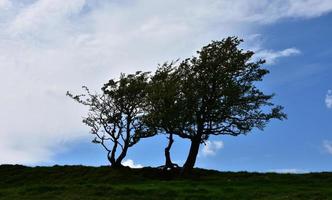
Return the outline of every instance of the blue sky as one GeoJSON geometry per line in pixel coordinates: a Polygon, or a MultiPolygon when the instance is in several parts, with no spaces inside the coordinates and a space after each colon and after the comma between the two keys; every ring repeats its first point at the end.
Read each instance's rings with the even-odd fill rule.
{"type": "MultiPolygon", "coordinates": [[[[191,56],[198,49],[212,40],[219,40],[229,35],[236,35],[245,39],[243,48],[257,51],[257,56],[267,60],[266,68],[271,72],[259,86],[268,93],[277,93],[274,102],[284,106],[289,119],[282,121],[272,121],[264,131],[255,130],[249,134],[236,137],[222,136],[210,138],[206,146],[202,145],[196,166],[220,170],[241,171],[267,171],[290,172],[331,171],[332,161],[332,94],[328,94],[332,87],[332,65],[330,59],[332,55],[332,3],[328,0],[300,0],[295,2],[290,0],[254,1],[235,0],[231,2],[225,0],[191,1],[159,1],[137,0],[133,1],[75,0],[69,2],[62,0],[40,0],[28,1],[0,0],[0,88],[3,94],[0,100],[0,164],[6,163],[32,165],[76,164],[93,165],[107,165],[106,155],[101,147],[90,142],[92,138],[88,129],[80,121],[86,110],[73,102],[64,95],[67,90],[80,92],[80,85],[87,85],[91,88],[98,91],[101,85],[109,79],[118,76],[120,72],[133,72],[137,70],[154,70],[157,64],[169,60],[191,56]]],[[[158,166],[164,164],[163,149],[167,141],[163,135],[153,138],[143,140],[129,151],[126,163],[139,166],[158,166]]],[[[176,138],[172,153],[173,160],[180,164],[184,163],[189,146],[187,141],[176,138]]]]}

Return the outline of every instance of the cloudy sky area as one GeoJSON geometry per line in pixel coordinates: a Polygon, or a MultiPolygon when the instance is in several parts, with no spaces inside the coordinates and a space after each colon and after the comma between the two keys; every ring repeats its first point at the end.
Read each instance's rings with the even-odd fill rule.
{"type": "MultiPolygon", "coordinates": [[[[202,46],[213,40],[219,40],[231,34],[246,39],[243,48],[257,51],[257,57],[268,59],[266,66],[271,72],[260,85],[264,91],[277,94],[274,102],[284,105],[289,119],[283,122],[271,122],[264,132],[254,130],[249,136],[230,137],[232,136],[212,137],[201,149],[196,166],[224,170],[274,171],[285,172],[330,171],[332,164],[332,68],[330,60],[332,53],[332,0],[232,0],[171,0],[167,1],[155,0],[70,0],[0,0],[0,164],[11,163],[34,165],[70,164],[103,165],[107,164],[105,155],[101,148],[90,143],[89,129],[80,122],[86,110],[65,96],[66,91],[80,92],[80,87],[84,84],[97,91],[110,78],[117,77],[120,72],[133,72],[137,70],[154,70],[158,63],[191,56],[202,46]]],[[[126,161],[127,166],[157,166],[163,163],[162,147],[166,144],[166,139],[161,136],[153,139],[144,140],[130,151],[126,161]]],[[[188,147],[188,142],[177,139],[173,150],[173,159],[180,164],[184,161],[188,147]]]]}

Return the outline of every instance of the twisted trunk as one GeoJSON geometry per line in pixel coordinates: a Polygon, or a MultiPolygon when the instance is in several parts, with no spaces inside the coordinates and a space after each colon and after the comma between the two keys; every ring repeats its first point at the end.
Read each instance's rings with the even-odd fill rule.
{"type": "Polygon", "coordinates": [[[113,155],[112,157],[112,153],[109,151],[107,155],[107,157],[108,161],[112,164],[110,165],[113,166],[115,165],[115,159],[113,155]]]}
{"type": "Polygon", "coordinates": [[[168,139],[169,139],[168,144],[164,151],[165,151],[165,166],[166,170],[168,168],[173,168],[174,166],[174,165],[171,160],[170,151],[171,148],[174,141],[173,136],[172,132],[171,134],[170,132],[168,139]]]}
{"type": "Polygon", "coordinates": [[[128,148],[128,145],[125,145],[124,148],[121,153],[116,160],[115,164],[117,165],[115,166],[122,167],[123,167],[122,162],[122,161],[126,156],[128,148]]]}
{"type": "Polygon", "coordinates": [[[122,151],[116,160],[115,165],[119,167],[123,167],[122,162],[122,161],[126,156],[128,149],[130,145],[130,127],[131,119],[130,115],[128,115],[126,121],[127,119],[126,130],[126,138],[125,138],[122,151]]]}
{"type": "Polygon", "coordinates": [[[114,166],[115,164],[115,155],[118,144],[119,143],[115,142],[111,151],[108,151],[107,157],[109,161],[111,164],[111,166],[114,166]]]}

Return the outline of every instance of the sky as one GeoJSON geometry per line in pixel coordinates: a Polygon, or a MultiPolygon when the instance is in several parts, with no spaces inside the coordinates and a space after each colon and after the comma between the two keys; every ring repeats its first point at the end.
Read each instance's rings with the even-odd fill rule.
{"type": "MultiPolygon", "coordinates": [[[[265,93],[276,93],[273,102],[284,106],[289,119],[282,121],[271,121],[264,131],[254,130],[249,134],[236,137],[230,136],[211,137],[200,149],[196,166],[225,171],[266,171],[300,173],[332,170],[332,65],[330,59],[332,55],[332,0],[235,0],[231,1],[225,0],[121,0],[0,0],[0,164],[49,165],[108,165],[106,155],[101,146],[91,143],[92,137],[88,128],[82,124],[82,118],[87,113],[87,109],[65,96],[67,90],[80,94],[82,84],[98,92],[102,85],[112,78],[118,77],[121,72],[130,73],[140,70],[147,71],[154,71],[159,63],[194,56],[196,51],[213,40],[220,40],[228,36],[238,36],[244,39],[243,48],[255,51],[255,57],[268,60],[264,67],[271,71],[259,85],[265,93]]],[[[164,163],[163,150],[167,143],[165,136],[161,135],[153,138],[145,139],[129,150],[124,164],[132,167],[159,166],[164,163]]],[[[189,148],[189,142],[176,137],[172,153],[173,162],[183,165],[189,148]]]]}

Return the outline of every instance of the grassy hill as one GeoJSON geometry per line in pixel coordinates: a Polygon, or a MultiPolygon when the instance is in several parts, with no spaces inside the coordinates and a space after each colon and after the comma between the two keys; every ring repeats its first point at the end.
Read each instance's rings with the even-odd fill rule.
{"type": "Polygon", "coordinates": [[[0,200],[6,199],[11,200],[18,199],[22,200],[29,199],[53,199],[70,200],[75,199],[80,200],[97,199],[101,200],[112,199],[156,199],[160,200],[167,199],[202,199],[204,200],[221,199],[225,200],[230,199],[234,200],[243,199],[266,199],[270,200],[281,199],[301,200],[308,199],[332,199],[332,173],[290,174],[260,173],[253,173],[241,172],[237,173],[227,172],[221,172],[199,169],[195,169],[195,175],[188,179],[183,179],[176,177],[172,173],[162,174],[160,170],[153,168],[133,169],[125,168],[127,169],[116,170],[105,167],[65,166],[43,167],[36,167],[32,168],[18,165],[2,165],[0,168],[0,200]]]}

